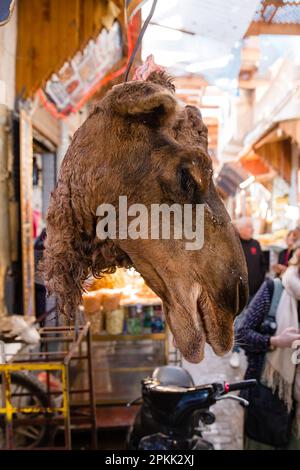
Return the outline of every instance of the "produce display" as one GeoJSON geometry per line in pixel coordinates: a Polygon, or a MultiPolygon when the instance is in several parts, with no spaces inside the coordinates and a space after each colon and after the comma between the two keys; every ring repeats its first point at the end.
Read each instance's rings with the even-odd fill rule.
{"type": "Polygon", "coordinates": [[[93,334],[106,333],[110,335],[118,335],[122,334],[135,335],[158,333],[164,331],[164,321],[161,301],[154,293],[144,282],[140,275],[132,270],[119,269],[115,274],[106,277],[102,279],[95,279],[90,287],[89,291],[83,295],[83,305],[89,321],[90,321],[93,334]]]}

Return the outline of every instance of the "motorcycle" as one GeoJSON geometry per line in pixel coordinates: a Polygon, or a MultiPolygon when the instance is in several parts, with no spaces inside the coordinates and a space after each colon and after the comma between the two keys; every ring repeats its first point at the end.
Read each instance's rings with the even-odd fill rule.
{"type": "Polygon", "coordinates": [[[256,380],[247,380],[231,384],[218,382],[196,387],[190,374],[185,369],[175,366],[163,366],[155,369],[152,376],[142,381],[142,396],[127,405],[130,406],[142,397],[143,403],[128,433],[126,445],[128,450],[214,450],[213,444],[203,438],[203,427],[214,423],[215,415],[210,411],[210,407],[219,401],[227,399],[236,401],[246,408],[250,403],[242,397],[229,393],[256,386],[256,380]]]}

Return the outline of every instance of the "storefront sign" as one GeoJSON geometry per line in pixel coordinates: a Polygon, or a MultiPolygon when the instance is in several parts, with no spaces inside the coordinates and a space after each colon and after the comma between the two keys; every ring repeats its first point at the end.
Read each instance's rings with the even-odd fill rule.
{"type": "Polygon", "coordinates": [[[35,316],[34,289],[34,262],[33,239],[33,224],[32,201],[32,186],[33,164],[33,148],[32,125],[31,116],[25,108],[20,110],[20,182],[21,204],[21,227],[22,249],[23,290],[23,304],[24,316],[35,316]]]}
{"type": "Polygon", "coordinates": [[[47,83],[45,89],[46,94],[55,105],[59,112],[68,115],[84,101],[85,97],[89,96],[95,85],[103,79],[112,68],[123,56],[121,28],[118,22],[115,22],[110,30],[103,29],[99,35],[95,40],[90,40],[83,52],[78,52],[71,61],[66,62],[57,74],[53,74],[51,78],[47,83]]]}

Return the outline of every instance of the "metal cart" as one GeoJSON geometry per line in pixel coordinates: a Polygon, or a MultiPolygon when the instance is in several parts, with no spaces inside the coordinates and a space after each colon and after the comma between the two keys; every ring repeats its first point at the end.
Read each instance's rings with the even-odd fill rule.
{"type": "Polygon", "coordinates": [[[97,449],[97,434],[92,362],[90,324],[88,323],[82,326],[72,327],[48,327],[40,329],[41,341],[37,348],[23,345],[17,353],[6,359],[4,363],[0,365],[0,378],[2,375],[2,403],[0,403],[0,427],[3,432],[5,441],[4,445],[5,449],[51,448],[51,438],[52,432],[47,432],[48,440],[47,446],[30,443],[26,445],[26,431],[24,436],[24,431],[27,425],[31,429],[40,429],[44,426],[47,430],[62,429],[64,436],[64,444],[60,449],[72,449],[72,435],[71,430],[88,425],[91,433],[91,448],[97,449]],[[74,378],[79,370],[87,374],[86,387],[77,389],[74,378]],[[87,397],[84,404],[74,403],[74,396],[87,397]],[[42,388],[40,379],[41,372],[44,378],[42,388]],[[23,441],[20,436],[24,437],[23,441]]]}

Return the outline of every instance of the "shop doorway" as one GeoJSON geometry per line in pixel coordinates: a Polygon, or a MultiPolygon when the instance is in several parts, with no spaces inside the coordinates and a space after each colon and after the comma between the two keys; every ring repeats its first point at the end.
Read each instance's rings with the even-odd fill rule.
{"type": "Polygon", "coordinates": [[[33,236],[35,240],[45,226],[46,220],[46,216],[49,205],[51,194],[55,187],[56,183],[56,154],[53,150],[52,152],[43,145],[38,140],[34,139],[33,144],[33,174],[32,183],[33,187],[32,196],[33,220],[33,236]]]}
{"type": "Polygon", "coordinates": [[[32,177],[32,207],[33,229],[34,259],[34,266],[35,274],[34,278],[35,300],[35,313],[37,318],[41,317],[45,312],[51,312],[47,318],[47,326],[53,326],[57,324],[56,300],[54,296],[47,297],[42,277],[39,272],[38,265],[43,256],[44,242],[46,234],[45,230],[47,213],[50,201],[51,194],[56,186],[57,164],[57,157],[56,148],[49,142],[34,130],[33,137],[33,154],[32,177]]]}

